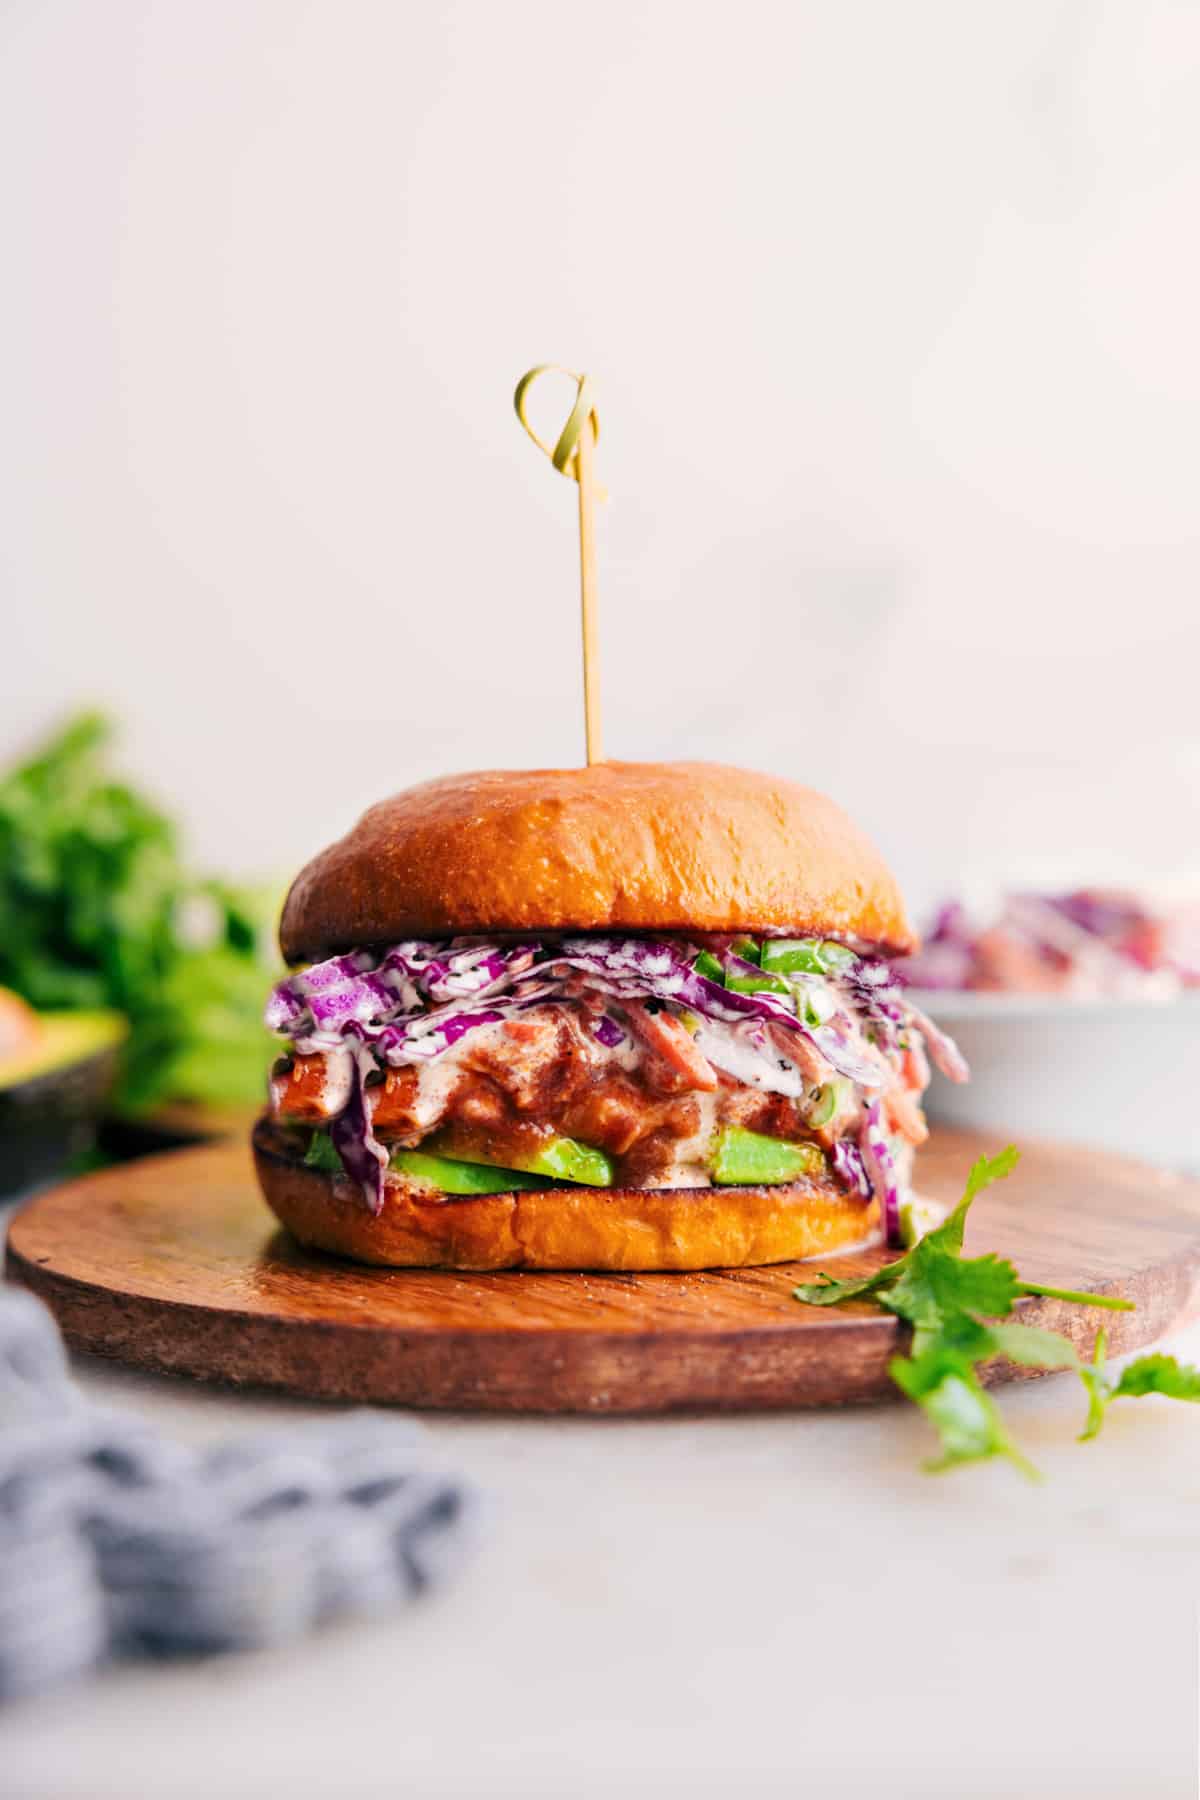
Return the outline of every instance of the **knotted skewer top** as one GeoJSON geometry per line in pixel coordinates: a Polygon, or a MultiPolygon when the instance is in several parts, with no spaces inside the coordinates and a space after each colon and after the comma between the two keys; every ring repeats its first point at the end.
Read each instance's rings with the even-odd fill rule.
{"type": "Polygon", "coordinates": [[[560,473],[579,481],[579,445],[586,425],[590,425],[591,441],[593,445],[599,440],[599,422],[594,403],[592,377],[565,368],[560,365],[547,364],[534,367],[521,378],[514,393],[514,404],[517,415],[527,433],[560,473]],[[541,437],[530,423],[525,410],[528,392],[535,380],[548,373],[563,374],[577,383],[576,401],[556,443],[552,446],[541,437]]]}

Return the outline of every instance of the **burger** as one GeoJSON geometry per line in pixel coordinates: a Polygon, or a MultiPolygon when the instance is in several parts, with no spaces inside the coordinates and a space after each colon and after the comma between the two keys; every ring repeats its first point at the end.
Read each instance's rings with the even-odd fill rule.
{"type": "Polygon", "coordinates": [[[680,1270],[756,1265],[846,1250],[903,1232],[915,1150],[927,1135],[921,1104],[931,1056],[952,1080],[967,1074],[953,1044],[909,1002],[888,959],[917,947],[896,883],[873,846],[828,798],[791,782],[709,763],[601,763],[582,769],[461,774],[415,786],[370,809],[350,833],[304,868],[285,899],[279,943],[294,972],[270,995],[266,1022],[284,1041],[252,1143],[263,1194],[279,1220],[303,1244],[371,1264],[472,1269],[680,1270]]]}

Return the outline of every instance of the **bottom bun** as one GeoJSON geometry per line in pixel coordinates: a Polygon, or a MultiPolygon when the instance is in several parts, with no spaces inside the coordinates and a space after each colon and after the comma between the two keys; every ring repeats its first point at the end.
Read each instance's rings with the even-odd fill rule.
{"type": "Polygon", "coordinates": [[[563,1187],[515,1193],[450,1198],[388,1180],[381,1213],[370,1213],[357,1187],[347,1179],[306,1167],[295,1141],[264,1116],[252,1133],[256,1168],[264,1196],[280,1222],[304,1245],[373,1265],[483,1270],[508,1268],[613,1271],[691,1270],[759,1265],[848,1252],[878,1237],[878,1204],[847,1195],[831,1182],[802,1181],[789,1185],[646,1190],[563,1187]]]}

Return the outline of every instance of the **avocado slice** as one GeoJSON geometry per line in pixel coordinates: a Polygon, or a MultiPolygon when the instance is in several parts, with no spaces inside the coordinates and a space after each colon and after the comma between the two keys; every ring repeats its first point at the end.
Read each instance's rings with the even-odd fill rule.
{"type": "MultiPolygon", "coordinates": [[[[514,1170],[454,1159],[418,1150],[395,1148],[390,1152],[389,1165],[399,1172],[450,1194],[463,1195],[509,1192],[519,1189],[537,1189],[550,1185],[546,1180],[521,1174],[514,1170]]],[[[328,1132],[315,1130],[304,1158],[305,1165],[325,1173],[342,1174],[344,1166],[328,1132]]]]}
{"type": "MultiPolygon", "coordinates": [[[[474,1149],[471,1158],[446,1155],[440,1143],[433,1150],[394,1148],[389,1157],[390,1167],[453,1194],[462,1195],[539,1190],[558,1180],[595,1185],[612,1185],[612,1164],[601,1152],[570,1139],[557,1138],[521,1158],[521,1168],[484,1161],[481,1151],[474,1149]]],[[[328,1132],[315,1130],[304,1158],[305,1166],[335,1174],[343,1172],[341,1159],[328,1132]]]]}
{"type": "Polygon", "coordinates": [[[517,1167],[532,1173],[575,1184],[604,1187],[613,1185],[614,1171],[610,1159],[600,1150],[576,1140],[559,1136],[528,1155],[517,1158],[517,1167]]]}
{"type": "Polygon", "coordinates": [[[125,1018],[116,1012],[99,1010],[41,1014],[36,1041],[0,1061],[0,1195],[12,1194],[45,1182],[60,1172],[68,1161],[92,1145],[97,1124],[116,1076],[121,1048],[129,1032],[125,1018]]]}
{"type": "Polygon", "coordinates": [[[17,1088],[48,1072],[60,1072],[98,1054],[119,1048],[129,1033],[125,1017],[115,1012],[99,1010],[38,1014],[38,1034],[35,1042],[16,1053],[0,1059],[0,1092],[17,1088]]]}
{"type": "Polygon", "coordinates": [[[550,1185],[545,1179],[502,1167],[462,1161],[417,1150],[397,1149],[392,1151],[390,1159],[391,1167],[401,1173],[430,1184],[448,1194],[467,1196],[539,1189],[550,1185]]]}
{"type": "MultiPolygon", "coordinates": [[[[576,1140],[564,1137],[554,1137],[542,1141],[535,1149],[514,1152],[507,1145],[503,1167],[575,1184],[603,1187],[613,1185],[614,1171],[610,1159],[600,1150],[576,1140]]],[[[456,1161],[461,1160],[452,1134],[441,1133],[429,1141],[431,1149],[456,1161]]],[[[492,1162],[485,1149],[472,1142],[468,1148],[464,1143],[461,1161],[486,1165],[492,1162]]]]}
{"type": "Polygon", "coordinates": [[[719,1185],[767,1185],[788,1183],[803,1177],[816,1177],[825,1170],[825,1158],[817,1145],[810,1143],[793,1143],[752,1132],[738,1126],[725,1126],[717,1133],[711,1167],[712,1180],[719,1185]]]}
{"type": "Polygon", "coordinates": [[[344,1166],[328,1132],[318,1130],[313,1132],[308,1148],[303,1159],[305,1166],[325,1173],[339,1174],[344,1172],[344,1166]]]}

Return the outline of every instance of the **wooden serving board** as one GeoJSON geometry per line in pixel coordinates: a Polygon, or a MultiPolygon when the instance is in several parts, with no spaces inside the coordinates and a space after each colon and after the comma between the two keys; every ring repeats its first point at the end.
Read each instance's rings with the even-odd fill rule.
{"type": "MultiPolygon", "coordinates": [[[[898,1323],[865,1303],[831,1310],[801,1306],[790,1291],[822,1267],[840,1276],[866,1272],[885,1259],[881,1251],[757,1269],[689,1274],[460,1273],[369,1269],[304,1251],[279,1230],[259,1196],[246,1148],[228,1143],[179,1151],[90,1175],[33,1199],[11,1224],[7,1271],[49,1303],[72,1346],[146,1368],[339,1400],[490,1411],[629,1413],[688,1408],[759,1409],[865,1401],[893,1393],[886,1364],[902,1343],[898,1323]]],[[[1022,1302],[1022,1318],[1064,1331],[1085,1351],[1103,1323],[1114,1354],[1148,1344],[1180,1322],[1200,1296],[1200,1183],[1102,1153],[1037,1144],[1026,1148],[1017,1174],[980,1196],[969,1223],[967,1251],[1008,1254],[1028,1281],[1125,1295],[1137,1303],[1136,1313],[1101,1313],[1041,1300],[1022,1302]]],[[[957,1198],[971,1160],[1005,1139],[944,1131],[921,1155],[921,1190],[948,1203],[957,1198]]]]}

